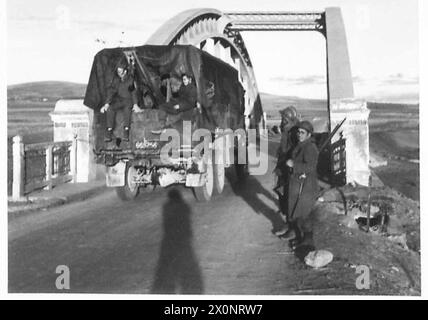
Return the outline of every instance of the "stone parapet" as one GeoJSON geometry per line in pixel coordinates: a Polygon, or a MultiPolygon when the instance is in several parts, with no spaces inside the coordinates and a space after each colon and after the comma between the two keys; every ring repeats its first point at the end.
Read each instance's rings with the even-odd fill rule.
{"type": "Polygon", "coordinates": [[[330,103],[330,111],[331,127],[333,128],[345,118],[347,119],[337,134],[333,137],[332,142],[333,143],[342,137],[346,142],[346,183],[358,183],[367,187],[370,173],[369,166],[370,155],[369,150],[369,131],[368,122],[370,111],[367,106],[365,101],[354,99],[336,99],[330,103]]]}
{"type": "Polygon", "coordinates": [[[97,166],[95,162],[95,157],[93,153],[93,132],[92,128],[93,122],[93,110],[85,106],[82,99],[75,99],[65,100],[57,100],[54,111],[49,114],[54,124],[54,141],[72,141],[75,135],[77,138],[77,171],[76,182],[88,182],[96,179],[97,166]]]}

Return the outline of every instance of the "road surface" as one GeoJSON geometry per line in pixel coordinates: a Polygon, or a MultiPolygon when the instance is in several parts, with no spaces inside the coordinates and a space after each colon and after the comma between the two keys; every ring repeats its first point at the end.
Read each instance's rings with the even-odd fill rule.
{"type": "MultiPolygon", "coordinates": [[[[290,252],[287,242],[276,237],[272,232],[283,224],[277,210],[276,200],[271,191],[273,185],[272,166],[274,159],[270,156],[270,169],[266,175],[249,177],[245,185],[240,185],[232,173],[222,195],[217,196],[208,203],[197,203],[190,189],[174,187],[139,196],[135,201],[125,202],[119,201],[113,189],[87,201],[67,205],[14,219],[9,222],[9,292],[139,293],[143,294],[162,293],[207,294],[274,294],[291,294],[303,291],[315,276],[319,285],[323,281],[320,272],[305,271],[303,264],[290,252]],[[70,289],[56,289],[57,266],[67,266],[70,272],[70,289]]],[[[270,153],[274,151],[271,144],[270,153]]]]}

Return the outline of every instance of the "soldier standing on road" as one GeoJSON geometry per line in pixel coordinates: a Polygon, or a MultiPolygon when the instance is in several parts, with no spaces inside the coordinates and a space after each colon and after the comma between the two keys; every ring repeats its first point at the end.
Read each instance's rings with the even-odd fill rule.
{"type": "Polygon", "coordinates": [[[128,70],[127,65],[124,61],[120,61],[116,70],[117,77],[114,77],[110,86],[107,92],[107,97],[105,105],[101,108],[100,113],[107,113],[107,128],[104,141],[108,142],[112,140],[113,130],[115,128],[116,112],[121,109],[123,110],[124,118],[124,122],[123,141],[129,141],[129,133],[131,118],[131,112],[141,112],[142,110],[138,105],[138,99],[133,74],[128,70]]]}
{"type": "Polygon", "coordinates": [[[308,242],[312,240],[312,225],[308,218],[316,199],[319,190],[317,174],[318,150],[316,146],[311,139],[313,132],[313,125],[308,121],[301,121],[297,126],[298,130],[297,132],[299,141],[297,146],[292,150],[290,158],[286,160],[286,165],[289,169],[290,173],[288,187],[288,200],[289,222],[290,228],[285,237],[291,239],[290,243],[293,248],[304,242],[308,242]]]}
{"type": "MultiPolygon", "coordinates": [[[[281,139],[277,154],[277,164],[274,172],[277,176],[277,185],[274,190],[279,194],[279,203],[280,209],[284,217],[285,222],[288,223],[288,211],[287,204],[289,172],[285,164],[286,160],[291,157],[291,152],[298,143],[297,136],[297,128],[296,126],[298,122],[297,111],[292,105],[280,111],[281,117],[281,122],[280,126],[281,132],[281,139]]],[[[280,236],[284,235],[288,229],[285,225],[283,228],[275,232],[275,235],[280,236]]]]}

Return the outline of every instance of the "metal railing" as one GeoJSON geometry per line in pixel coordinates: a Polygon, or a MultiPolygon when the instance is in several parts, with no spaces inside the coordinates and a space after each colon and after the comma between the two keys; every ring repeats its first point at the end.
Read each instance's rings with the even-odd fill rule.
{"type": "Polygon", "coordinates": [[[56,185],[68,182],[76,182],[77,166],[77,135],[72,141],[39,143],[33,144],[24,144],[20,135],[13,137],[13,171],[12,200],[19,200],[25,195],[37,189],[43,188],[50,190],[56,185]]]}

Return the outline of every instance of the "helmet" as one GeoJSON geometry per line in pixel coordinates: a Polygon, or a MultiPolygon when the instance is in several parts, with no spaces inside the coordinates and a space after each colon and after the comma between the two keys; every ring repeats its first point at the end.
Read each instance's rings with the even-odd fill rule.
{"type": "Polygon", "coordinates": [[[295,107],[294,106],[290,106],[280,111],[281,116],[292,120],[297,118],[297,111],[295,107]]]}
{"type": "Polygon", "coordinates": [[[305,130],[311,134],[312,134],[314,130],[313,126],[310,122],[305,120],[306,121],[300,121],[297,126],[297,127],[305,130]]]}

